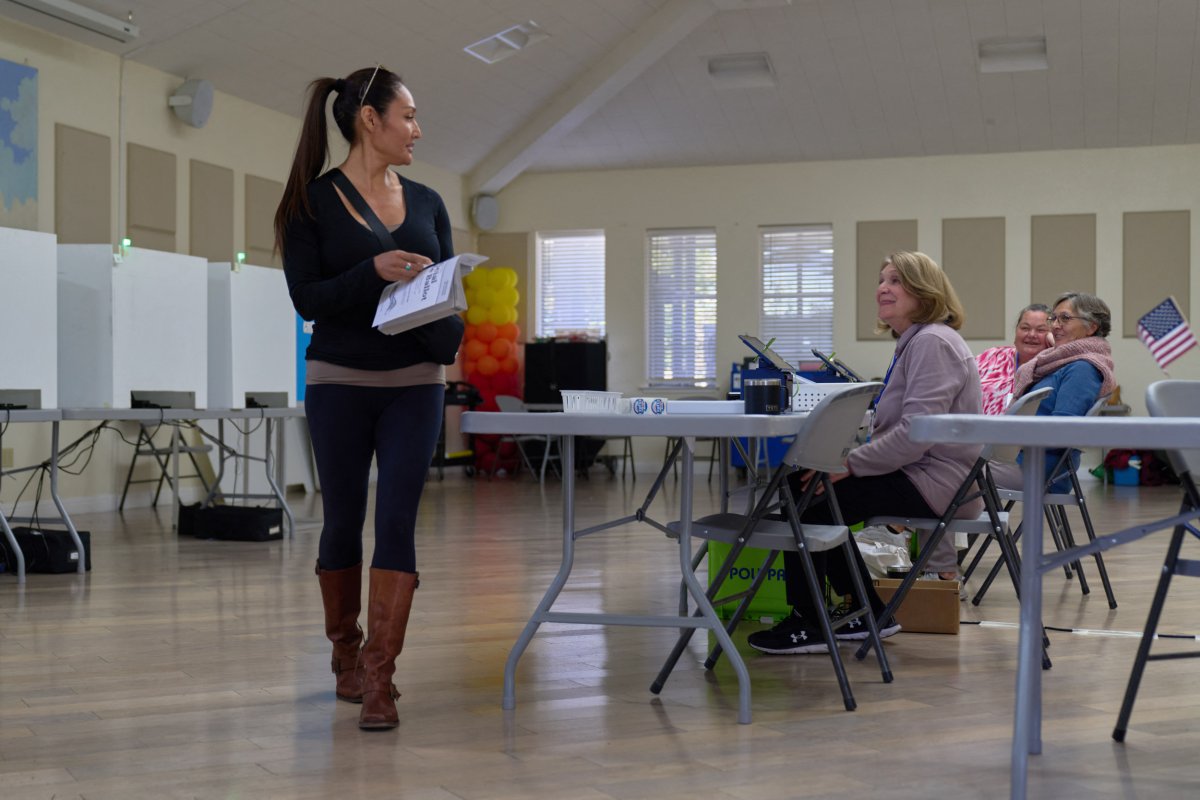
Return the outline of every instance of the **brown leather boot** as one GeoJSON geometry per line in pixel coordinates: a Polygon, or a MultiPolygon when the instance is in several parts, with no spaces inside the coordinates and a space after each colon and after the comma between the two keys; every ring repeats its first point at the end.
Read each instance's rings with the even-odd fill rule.
{"type": "Polygon", "coordinates": [[[338,699],[354,703],[361,703],[363,691],[363,666],[360,655],[363,638],[363,633],[358,621],[361,608],[361,588],[362,562],[354,566],[338,570],[323,570],[317,562],[315,572],[319,579],[324,609],[326,635],[333,644],[332,670],[336,677],[336,695],[338,699]]]}
{"type": "Polygon", "coordinates": [[[365,669],[363,684],[363,705],[360,715],[359,728],[367,730],[395,728],[399,723],[395,700],[400,695],[391,681],[395,670],[395,660],[402,650],[415,590],[419,584],[418,574],[371,568],[368,607],[368,637],[362,653],[362,659],[365,669]]]}

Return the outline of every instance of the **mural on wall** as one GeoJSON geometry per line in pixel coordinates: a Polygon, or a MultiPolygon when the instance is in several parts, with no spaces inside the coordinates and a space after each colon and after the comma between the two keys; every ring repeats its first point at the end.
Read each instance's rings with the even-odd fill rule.
{"type": "Polygon", "coordinates": [[[0,59],[0,227],[37,230],[37,69],[28,66],[0,59]]]}

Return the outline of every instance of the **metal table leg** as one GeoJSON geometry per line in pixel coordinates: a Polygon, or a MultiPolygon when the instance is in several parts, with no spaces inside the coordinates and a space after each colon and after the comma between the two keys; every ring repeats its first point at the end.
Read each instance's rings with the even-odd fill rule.
{"type": "Polygon", "coordinates": [[[1024,449],[1024,485],[1025,509],[1035,510],[1024,514],[1022,589],[1020,612],[1019,644],[1010,785],[1010,792],[1012,800],[1024,800],[1027,792],[1028,755],[1041,753],[1041,670],[1040,665],[1041,637],[1043,521],[1041,511],[1043,503],[1043,479],[1038,468],[1044,463],[1045,447],[1031,446],[1024,449]]]}

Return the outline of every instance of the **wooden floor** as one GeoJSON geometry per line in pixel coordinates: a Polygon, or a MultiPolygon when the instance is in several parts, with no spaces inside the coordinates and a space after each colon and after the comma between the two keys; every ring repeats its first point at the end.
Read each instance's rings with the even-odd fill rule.
{"type": "MultiPolygon", "coordinates": [[[[396,731],[363,733],[356,726],[358,707],[335,701],[314,566],[320,506],[302,495],[293,502],[301,523],[293,543],[256,544],[180,540],[171,533],[166,510],[79,516],[80,527],[92,531],[96,566],[88,577],[32,575],[22,591],[10,575],[0,576],[0,798],[270,798],[397,797],[426,800],[859,797],[980,799],[1007,796],[1017,632],[1013,627],[964,625],[958,637],[904,633],[887,641],[897,680],[885,686],[872,662],[848,662],[859,710],[845,713],[826,656],[767,657],[745,649],[746,626],[736,636],[753,678],[754,724],[736,725],[737,681],[725,662],[706,675],[699,636],[660,697],[647,690],[674,637],[671,630],[545,625],[520,663],[515,712],[499,708],[504,658],[559,563],[560,484],[521,479],[474,480],[453,469],[428,487],[421,511],[418,548],[422,582],[397,676],[401,725],[396,731]]],[[[1031,759],[1031,797],[1200,797],[1200,686],[1193,661],[1151,664],[1124,746],[1109,739],[1138,639],[1129,636],[1052,633],[1054,669],[1045,675],[1044,753],[1031,759]]],[[[558,609],[670,612],[676,601],[676,554],[662,534],[640,525],[581,540],[574,574],[558,609]]],[[[1055,627],[1140,632],[1165,545],[1164,533],[1109,555],[1120,609],[1110,612],[1098,587],[1086,598],[1059,573],[1046,578],[1046,623],[1055,627]]],[[[1107,487],[1088,481],[1101,530],[1175,509],[1179,490],[1107,487]]],[[[578,515],[583,523],[614,517],[640,502],[649,478],[632,485],[597,469],[579,486],[578,515]]],[[[1163,632],[1200,635],[1200,581],[1181,580],[1163,621],[1163,632]]],[[[1014,623],[1018,617],[1011,587],[998,584],[979,609],[963,603],[963,620],[1014,623]]],[[[716,494],[699,479],[697,510],[715,509],[716,494]]],[[[666,520],[677,493],[670,483],[655,513],[666,520]]],[[[1165,641],[1160,647],[1183,650],[1190,642],[1165,641]]]]}

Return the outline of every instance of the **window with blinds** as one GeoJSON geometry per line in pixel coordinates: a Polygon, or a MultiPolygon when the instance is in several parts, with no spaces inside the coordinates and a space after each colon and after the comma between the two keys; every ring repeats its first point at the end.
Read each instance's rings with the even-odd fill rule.
{"type": "Polygon", "coordinates": [[[551,337],[573,333],[584,333],[601,338],[606,336],[605,308],[605,237],[603,231],[583,231],[537,235],[537,337],[551,337]]]}
{"type": "Polygon", "coordinates": [[[650,231],[648,238],[648,315],[647,348],[648,381],[651,386],[712,386],[716,384],[717,263],[715,229],[689,229],[650,231]]]}
{"type": "Polygon", "coordinates": [[[833,342],[833,241],[831,224],[760,227],[760,244],[762,271],[761,339],[774,341],[771,348],[793,363],[812,359],[811,349],[815,348],[829,355],[833,342]]]}

